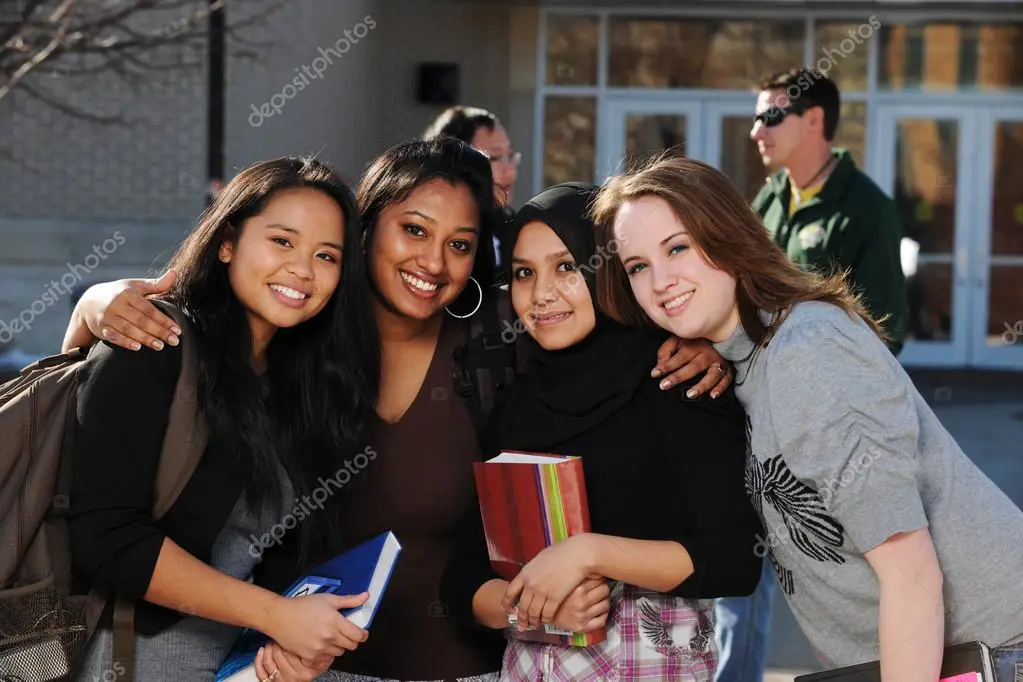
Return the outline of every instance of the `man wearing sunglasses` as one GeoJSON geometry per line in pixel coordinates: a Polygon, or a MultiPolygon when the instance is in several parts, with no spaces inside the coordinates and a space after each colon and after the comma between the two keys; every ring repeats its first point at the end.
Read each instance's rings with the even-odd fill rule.
{"type": "Polygon", "coordinates": [[[847,150],[831,148],[839,120],[840,94],[834,83],[821,73],[804,67],[770,76],[760,83],[756,110],[750,136],[756,142],[765,166],[774,171],[752,203],[779,245],[801,266],[827,273],[846,271],[875,319],[887,316],[884,326],[889,338],[889,347],[896,356],[902,349],[908,313],[906,286],[900,255],[902,231],[894,201],[858,168],[847,150]]]}
{"type": "MultiPolygon", "coordinates": [[[[900,256],[901,229],[895,205],[855,163],[847,150],[832,148],[840,111],[840,93],[832,81],[818,72],[803,67],[772,75],[760,82],[751,138],[756,142],[765,166],[772,173],[752,203],[777,243],[800,266],[828,273],[848,270],[848,278],[861,294],[865,304],[875,318],[888,317],[884,322],[891,351],[897,355],[902,348],[908,314],[906,287],[900,256]]],[[[716,631],[720,660],[715,682],[760,682],[763,678],[776,580],[766,560],[762,580],[750,597],[719,599],[716,608],[716,631]]],[[[771,549],[769,540],[753,550],[764,557],[771,549]]]]}

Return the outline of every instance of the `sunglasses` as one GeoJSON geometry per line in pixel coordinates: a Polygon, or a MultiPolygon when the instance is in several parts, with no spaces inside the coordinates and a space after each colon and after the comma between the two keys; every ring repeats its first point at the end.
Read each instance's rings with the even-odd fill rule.
{"type": "Polygon", "coordinates": [[[504,163],[517,166],[520,164],[522,157],[522,153],[518,151],[514,151],[504,155],[495,155],[489,156],[490,163],[504,163]]]}
{"type": "Polygon", "coordinates": [[[754,116],[754,122],[759,122],[766,127],[774,127],[780,125],[789,114],[800,114],[804,112],[806,108],[793,105],[788,107],[772,107],[754,116]]]}

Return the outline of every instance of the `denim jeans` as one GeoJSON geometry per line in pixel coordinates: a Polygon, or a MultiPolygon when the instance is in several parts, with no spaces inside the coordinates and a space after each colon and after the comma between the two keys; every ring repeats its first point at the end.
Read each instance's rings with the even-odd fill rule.
{"type": "Polygon", "coordinates": [[[1023,682],[1023,643],[992,650],[994,661],[996,682],[1023,682]]]}
{"type": "Polygon", "coordinates": [[[770,631],[774,596],[777,589],[777,582],[770,562],[765,560],[760,581],[754,593],[747,597],[731,597],[718,599],[715,608],[715,635],[719,651],[719,663],[714,682],[761,682],[764,674],[767,643],[770,631]]]}

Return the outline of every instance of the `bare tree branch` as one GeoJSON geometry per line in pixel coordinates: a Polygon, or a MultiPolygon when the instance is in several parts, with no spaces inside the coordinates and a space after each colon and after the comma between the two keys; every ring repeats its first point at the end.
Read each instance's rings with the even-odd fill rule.
{"type": "Polygon", "coordinates": [[[80,120],[84,120],[103,125],[123,124],[127,121],[119,116],[104,116],[83,111],[75,107],[66,104],[28,83],[24,83],[21,87],[21,91],[33,98],[69,116],[80,120]]]}
{"type": "MultiPolygon", "coordinates": [[[[75,117],[100,123],[114,123],[116,118],[85,110],[62,99],[38,84],[29,82],[33,74],[69,77],[85,77],[110,73],[134,88],[141,87],[153,73],[197,68],[203,64],[208,37],[208,20],[211,12],[225,7],[242,13],[247,3],[225,0],[0,0],[0,103],[13,92],[23,90],[33,99],[75,117]]],[[[257,11],[236,17],[229,11],[225,39],[246,46],[243,56],[250,56],[268,46],[242,36],[242,30],[263,23],[288,0],[268,0],[257,11]]]]}

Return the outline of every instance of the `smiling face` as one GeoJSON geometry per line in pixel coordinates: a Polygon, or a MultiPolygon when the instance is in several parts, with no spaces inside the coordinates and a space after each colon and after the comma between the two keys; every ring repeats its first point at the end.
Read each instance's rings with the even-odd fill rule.
{"type": "Polygon", "coordinates": [[[440,313],[460,295],[467,285],[473,266],[480,226],[479,212],[471,193],[464,185],[452,185],[444,180],[434,180],[417,187],[403,202],[392,204],[382,211],[375,226],[370,246],[369,262],[370,272],[376,291],[390,309],[405,317],[426,320],[440,313]]]}
{"type": "Polygon", "coordinates": [[[344,217],[341,207],[325,193],[314,189],[291,189],[280,191],[270,199],[261,213],[246,220],[240,228],[240,234],[236,241],[222,243],[218,254],[221,261],[228,264],[228,278],[233,291],[247,312],[253,336],[253,348],[257,356],[265,349],[276,330],[295,326],[310,319],[322,310],[339,284],[344,231],[344,217]]]}
{"type": "Polygon", "coordinates": [[[565,244],[549,226],[541,222],[535,221],[526,224],[521,230],[514,248],[512,262],[511,300],[514,308],[529,334],[546,350],[560,350],[577,344],[592,332],[596,325],[595,309],[589,290],[571,254],[565,244]]]}
{"type": "Polygon", "coordinates": [[[633,293],[642,310],[659,326],[685,339],[706,338],[714,343],[724,341],[731,335],[739,321],[736,303],[736,282],[732,275],[709,264],[668,204],[658,197],[645,196],[640,198],[626,201],[617,213],[614,224],[615,236],[623,242],[618,255],[628,276],[633,293]]]}

